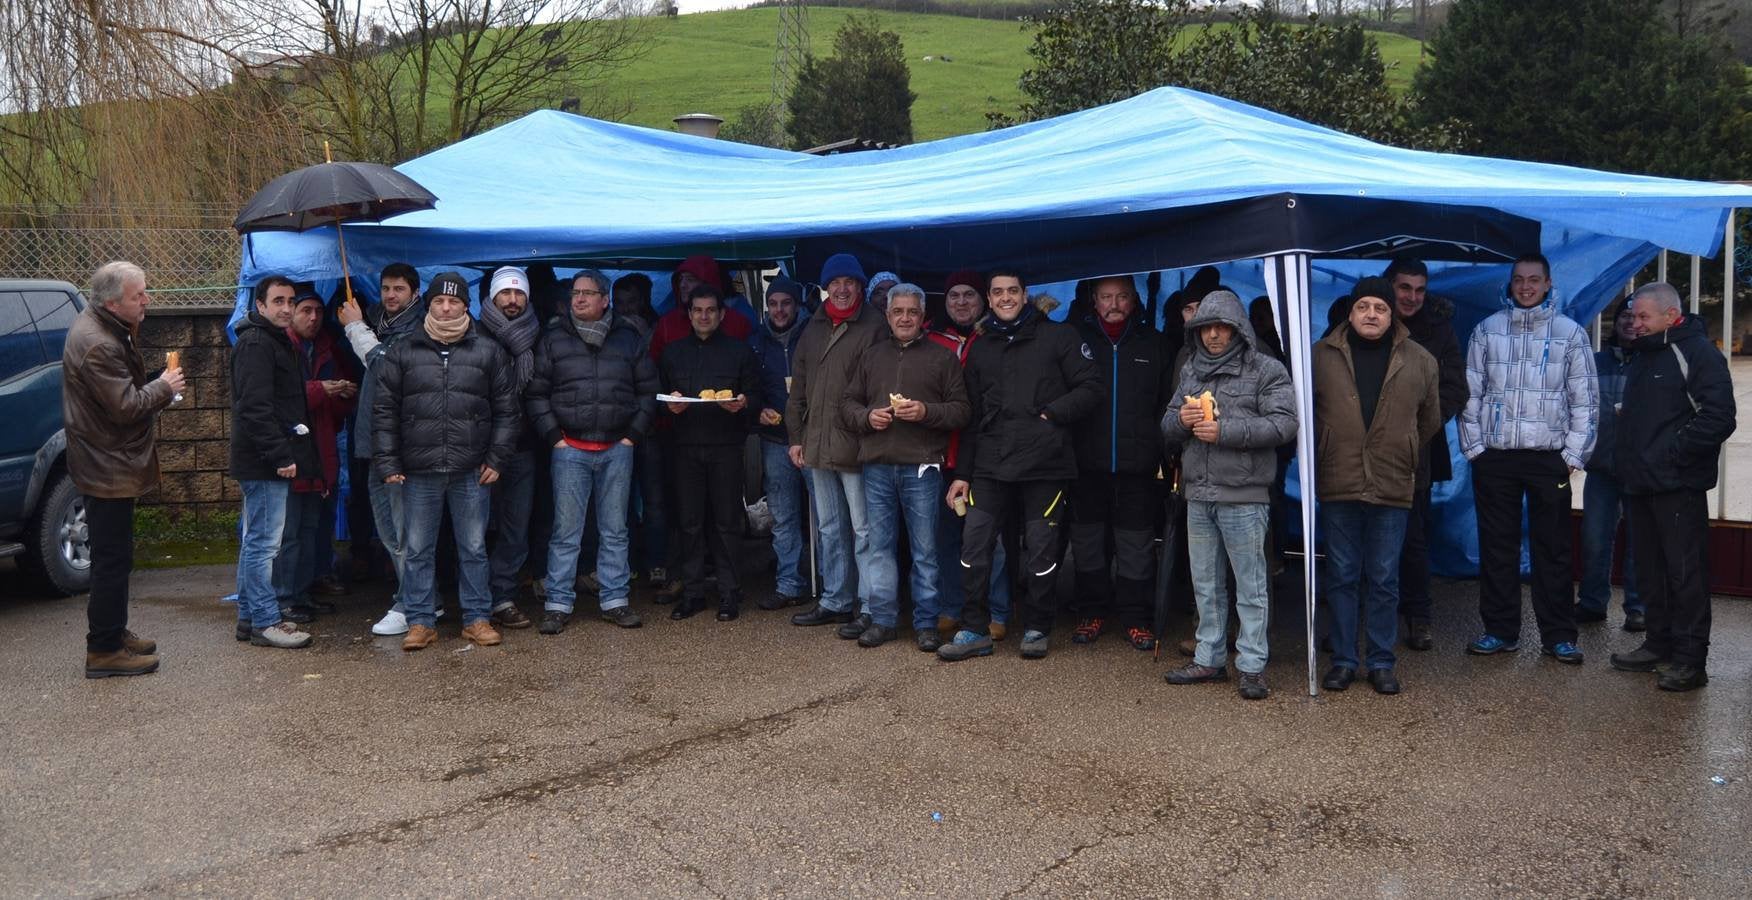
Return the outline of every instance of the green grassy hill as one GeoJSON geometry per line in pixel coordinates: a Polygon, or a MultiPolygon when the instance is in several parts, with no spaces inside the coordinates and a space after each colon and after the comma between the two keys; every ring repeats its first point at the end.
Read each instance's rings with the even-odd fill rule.
{"type": "MultiPolygon", "coordinates": [[[[654,22],[650,50],[637,61],[613,75],[604,89],[609,109],[622,109],[624,122],[668,129],[675,115],[706,111],[730,119],[743,106],[766,101],[770,94],[772,61],[777,31],[777,10],[750,9],[686,15],[654,22]]],[[[922,141],[985,130],[984,113],[990,109],[1013,109],[1021,99],[1016,82],[1028,59],[1026,51],[1032,36],[1017,23],[938,15],[880,13],[882,26],[901,35],[911,71],[911,88],[918,96],[913,108],[915,139],[922,141]],[[953,61],[923,60],[948,55],[953,61]]],[[[833,33],[854,9],[812,9],[807,16],[814,52],[830,55],[833,33]]]]}
{"type": "MultiPolygon", "coordinates": [[[[651,47],[640,59],[611,76],[601,92],[599,109],[629,123],[669,129],[674,116],[691,112],[707,112],[731,119],[743,106],[766,101],[770,93],[772,56],[777,32],[777,11],[769,8],[692,14],[652,22],[651,47]]],[[[880,12],[882,26],[901,35],[911,71],[911,85],[918,98],[913,106],[914,138],[921,141],[986,130],[985,113],[992,110],[1014,111],[1021,97],[1016,82],[1029,61],[1027,50],[1033,34],[1018,23],[944,15],[880,12]]],[[[1374,35],[1391,70],[1389,79],[1398,90],[1408,87],[1421,55],[1417,40],[1383,31],[1374,35]]],[[[813,7],[807,16],[814,52],[830,54],[833,33],[854,9],[813,7]]]]}

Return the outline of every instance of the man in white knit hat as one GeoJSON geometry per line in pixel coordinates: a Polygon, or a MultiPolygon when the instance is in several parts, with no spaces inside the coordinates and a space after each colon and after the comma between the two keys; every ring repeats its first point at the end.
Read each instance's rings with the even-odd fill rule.
{"type": "MultiPolygon", "coordinates": [[[[497,482],[492,485],[490,531],[497,536],[489,554],[489,587],[493,604],[492,619],[498,626],[515,629],[527,628],[533,623],[514,603],[520,572],[529,555],[529,525],[537,474],[536,439],[530,419],[524,418],[513,453],[508,458],[497,482]]],[[[481,305],[480,324],[483,330],[504,348],[511,361],[511,375],[520,409],[533,370],[535,346],[542,332],[539,317],[530,306],[529,282],[523,269],[507,266],[496,269],[490,279],[486,302],[481,305]]]]}

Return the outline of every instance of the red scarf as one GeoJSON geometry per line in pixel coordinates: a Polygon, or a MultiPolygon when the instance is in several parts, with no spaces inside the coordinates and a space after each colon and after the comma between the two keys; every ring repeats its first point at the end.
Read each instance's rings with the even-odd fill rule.
{"type": "Polygon", "coordinates": [[[830,301],[823,304],[822,310],[834,328],[843,324],[857,313],[863,301],[860,297],[859,300],[843,311],[830,301]]]}
{"type": "Polygon", "coordinates": [[[1128,320],[1121,320],[1117,322],[1109,322],[1103,319],[1100,323],[1101,328],[1110,341],[1117,342],[1128,325],[1128,320]]]}

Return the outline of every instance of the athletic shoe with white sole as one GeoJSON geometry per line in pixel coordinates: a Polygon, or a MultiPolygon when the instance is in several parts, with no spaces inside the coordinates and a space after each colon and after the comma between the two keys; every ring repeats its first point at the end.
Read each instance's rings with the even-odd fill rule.
{"type": "Polygon", "coordinates": [[[372,634],[380,636],[394,636],[406,634],[409,626],[406,615],[402,612],[391,609],[376,623],[371,628],[372,634]]]}

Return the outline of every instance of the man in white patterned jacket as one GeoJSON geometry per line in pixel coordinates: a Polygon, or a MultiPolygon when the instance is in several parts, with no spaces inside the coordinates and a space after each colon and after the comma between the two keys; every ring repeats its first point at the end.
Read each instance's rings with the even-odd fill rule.
{"type": "Polygon", "coordinates": [[[1598,390],[1590,343],[1581,325],[1558,312],[1547,259],[1531,253],[1515,260],[1504,308],[1481,322],[1471,335],[1466,368],[1469,396],[1458,422],[1461,450],[1471,464],[1480,546],[1480,610],[1484,632],[1466,648],[1478,656],[1518,650],[1521,619],[1519,568],[1522,499],[1527,498],[1532,567],[1532,599],[1544,654],[1578,666],[1584,659],[1578,644],[1571,563],[1571,476],[1584,467],[1596,440],[1598,390]]]}

